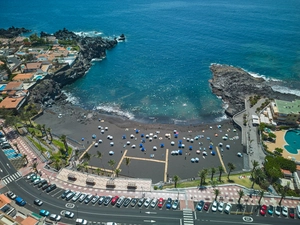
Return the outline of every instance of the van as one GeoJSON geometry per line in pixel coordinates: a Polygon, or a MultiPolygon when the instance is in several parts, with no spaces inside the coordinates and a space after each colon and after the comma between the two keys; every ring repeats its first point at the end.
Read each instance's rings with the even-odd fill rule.
{"type": "Polygon", "coordinates": [[[297,205],[296,210],[297,215],[300,220],[300,205],[297,205]]]}
{"type": "Polygon", "coordinates": [[[15,200],[16,204],[22,206],[24,206],[26,203],[27,202],[20,197],[17,197],[15,200]]]}

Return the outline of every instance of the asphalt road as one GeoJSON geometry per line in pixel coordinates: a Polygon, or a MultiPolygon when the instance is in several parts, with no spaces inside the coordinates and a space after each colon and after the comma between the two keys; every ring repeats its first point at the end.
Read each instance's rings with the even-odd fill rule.
{"type": "Polygon", "coordinates": [[[9,160],[6,156],[3,151],[0,151],[0,160],[1,158],[0,165],[0,177],[1,179],[6,176],[14,173],[18,171],[11,165],[11,164],[9,160]]]}

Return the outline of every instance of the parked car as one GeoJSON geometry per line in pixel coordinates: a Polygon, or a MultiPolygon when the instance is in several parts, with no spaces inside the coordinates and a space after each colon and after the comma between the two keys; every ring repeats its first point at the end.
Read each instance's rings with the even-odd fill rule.
{"type": "Polygon", "coordinates": [[[105,196],[101,196],[99,199],[98,203],[99,205],[103,204],[105,200],[105,196]]]}
{"type": "Polygon", "coordinates": [[[86,225],[87,224],[87,220],[78,218],[76,220],[76,225],[86,225]]]}
{"type": "Polygon", "coordinates": [[[35,175],[37,174],[34,173],[32,173],[27,176],[27,180],[31,180],[31,178],[35,175]]]}
{"type": "Polygon", "coordinates": [[[47,183],[42,186],[42,190],[44,190],[48,188],[49,186],[50,188],[50,184],[47,183]]]}
{"type": "Polygon", "coordinates": [[[46,210],[42,209],[41,209],[39,213],[41,216],[45,216],[45,217],[49,216],[50,212],[46,210]]]}
{"type": "Polygon", "coordinates": [[[225,213],[230,214],[230,213],[232,206],[230,203],[227,203],[225,208],[224,211],[225,213]]]}
{"type": "Polygon", "coordinates": [[[83,193],[82,194],[79,199],[79,202],[83,202],[84,200],[87,196],[87,194],[83,193]]]}
{"type": "Polygon", "coordinates": [[[224,207],[224,203],[223,202],[219,202],[218,211],[222,212],[224,207]]]}
{"type": "Polygon", "coordinates": [[[11,199],[13,200],[16,199],[17,196],[11,191],[9,191],[8,193],[7,191],[7,196],[11,199]]]}
{"type": "Polygon", "coordinates": [[[50,220],[55,221],[60,221],[61,220],[61,216],[56,214],[51,214],[49,217],[50,220]]]}
{"type": "Polygon", "coordinates": [[[69,192],[71,193],[67,194],[66,199],[65,197],[66,201],[68,201],[73,198],[73,197],[75,194],[75,192],[69,192]]]}
{"type": "Polygon", "coordinates": [[[266,215],[267,207],[266,205],[262,205],[260,210],[260,214],[263,216],[265,216],[266,215]]]}
{"type": "Polygon", "coordinates": [[[210,207],[210,203],[209,202],[205,202],[203,209],[206,211],[208,211],[209,207],[210,207]]]}
{"type": "Polygon", "coordinates": [[[121,207],[125,199],[124,195],[123,197],[122,195],[120,198],[119,197],[116,203],[116,206],[119,207],[121,207]]]}
{"type": "Polygon", "coordinates": [[[196,208],[197,208],[198,211],[201,211],[204,205],[204,201],[202,200],[200,200],[197,204],[196,208]]]}
{"type": "Polygon", "coordinates": [[[288,216],[288,208],[285,206],[283,206],[282,209],[282,215],[286,217],[288,216]]]}
{"type": "Polygon", "coordinates": [[[35,199],[34,202],[35,205],[40,206],[44,203],[39,199],[35,199]]]}
{"type": "Polygon", "coordinates": [[[80,198],[81,194],[81,192],[76,192],[74,196],[72,197],[72,201],[75,202],[80,198]]]}
{"type": "Polygon", "coordinates": [[[214,212],[216,212],[218,207],[218,202],[216,201],[214,201],[212,205],[211,211],[212,210],[214,212]]]}
{"type": "Polygon", "coordinates": [[[294,208],[289,208],[289,215],[292,219],[293,218],[295,217],[295,212],[294,208]]]}
{"type": "Polygon", "coordinates": [[[179,200],[178,199],[174,200],[174,201],[172,205],[172,209],[175,210],[178,208],[179,204],[179,200]]]}
{"type": "Polygon", "coordinates": [[[282,215],[281,214],[281,207],[280,206],[276,206],[275,210],[275,214],[278,216],[282,215]]]}
{"type": "Polygon", "coordinates": [[[69,211],[65,211],[65,215],[64,213],[65,217],[69,218],[73,218],[74,217],[74,213],[69,211]]]}
{"type": "Polygon", "coordinates": [[[70,190],[66,190],[62,193],[61,198],[64,199],[65,199],[67,195],[72,191],[70,190]]]}
{"type": "Polygon", "coordinates": [[[104,205],[107,206],[108,206],[112,199],[112,195],[111,197],[110,195],[106,197],[104,201],[104,205]]]}
{"type": "Polygon", "coordinates": [[[144,204],[145,198],[140,198],[138,202],[138,206],[140,207],[144,204]]]}
{"type": "Polygon", "coordinates": [[[162,208],[163,206],[163,198],[159,198],[157,206],[159,207],[157,208],[162,208]]]}
{"type": "Polygon", "coordinates": [[[137,205],[138,199],[137,198],[133,198],[131,201],[130,205],[132,206],[130,207],[135,207],[136,203],[137,205]]]}
{"type": "Polygon", "coordinates": [[[46,190],[47,194],[48,193],[54,190],[55,188],[56,190],[56,184],[51,184],[46,190]]]}
{"type": "Polygon", "coordinates": [[[145,208],[146,207],[150,207],[149,206],[152,200],[151,198],[147,198],[144,203],[145,208]]]}
{"type": "Polygon", "coordinates": [[[99,200],[100,196],[94,196],[92,200],[91,199],[92,204],[94,204],[99,200]]]}
{"type": "Polygon", "coordinates": [[[169,209],[171,208],[172,202],[173,202],[171,198],[168,198],[166,204],[166,208],[169,209]]]}
{"type": "Polygon", "coordinates": [[[154,199],[153,199],[150,205],[153,209],[156,205],[158,201],[158,199],[156,198],[154,199]]]}
{"type": "Polygon", "coordinates": [[[118,196],[114,196],[111,201],[111,205],[115,205],[117,202],[119,198],[118,196]]]}
{"type": "Polygon", "coordinates": [[[38,188],[41,188],[43,185],[48,183],[47,180],[43,179],[38,185],[38,188]]]}
{"type": "Polygon", "coordinates": [[[40,178],[38,175],[34,174],[31,178],[31,180],[29,181],[33,182],[37,179],[41,179],[40,178]]]}
{"type": "Polygon", "coordinates": [[[42,181],[46,179],[41,178],[37,178],[33,183],[33,185],[37,185],[42,181]]]}
{"type": "Polygon", "coordinates": [[[126,197],[128,198],[125,198],[123,205],[124,207],[128,207],[132,199],[131,197],[126,197]]]}
{"type": "Polygon", "coordinates": [[[271,205],[269,205],[268,210],[268,214],[273,215],[274,209],[275,208],[271,205]]]}
{"type": "Polygon", "coordinates": [[[84,203],[87,204],[91,201],[94,196],[91,194],[90,194],[85,198],[84,203]]]}

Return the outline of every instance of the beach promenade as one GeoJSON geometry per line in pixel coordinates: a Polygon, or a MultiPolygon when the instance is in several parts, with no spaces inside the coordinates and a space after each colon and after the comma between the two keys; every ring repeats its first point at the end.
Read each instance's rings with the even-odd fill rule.
{"type": "MultiPolygon", "coordinates": [[[[245,192],[245,195],[240,202],[245,205],[258,205],[259,196],[253,195],[251,199],[248,195],[252,190],[246,188],[235,184],[229,184],[219,185],[216,187],[207,186],[207,188],[203,190],[199,190],[198,187],[186,188],[182,189],[178,188],[162,190],[154,190],[151,180],[143,179],[127,179],[116,177],[108,177],[98,176],[94,174],[89,174],[70,169],[64,168],[58,172],[46,168],[46,163],[37,152],[33,150],[34,147],[29,145],[23,138],[18,135],[10,128],[4,128],[6,132],[13,136],[8,140],[12,143],[17,142],[21,153],[37,159],[38,164],[37,168],[45,179],[46,177],[50,183],[54,183],[59,187],[63,189],[70,189],[70,190],[99,195],[110,195],[127,196],[140,198],[142,197],[159,198],[161,197],[165,199],[169,197],[180,200],[180,208],[195,210],[195,202],[201,200],[208,201],[212,201],[215,199],[214,190],[216,188],[220,190],[220,194],[217,199],[220,201],[229,202],[236,204],[239,197],[237,192],[241,189],[245,192]],[[112,189],[105,187],[105,183],[112,180],[116,184],[116,188],[112,189]],[[134,190],[127,190],[128,183],[134,183],[138,187],[134,190]],[[68,176],[71,172],[77,177],[76,182],[68,180],[68,176]],[[88,178],[93,178],[95,185],[87,185],[86,180],[88,178]]],[[[261,204],[268,204],[277,205],[280,199],[280,196],[266,195],[262,198],[261,204]]],[[[299,199],[290,197],[283,200],[283,204],[289,207],[294,207],[299,204],[299,199]]],[[[31,172],[30,163],[28,166],[24,167],[19,170],[23,176],[31,172]]],[[[246,177],[241,177],[241,179],[250,179],[246,177]]],[[[3,182],[0,183],[3,187],[3,182]]]]}

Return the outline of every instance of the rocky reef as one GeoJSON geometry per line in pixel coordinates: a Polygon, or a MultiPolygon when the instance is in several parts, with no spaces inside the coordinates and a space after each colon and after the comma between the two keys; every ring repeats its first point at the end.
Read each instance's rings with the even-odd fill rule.
{"type": "Polygon", "coordinates": [[[225,65],[213,64],[209,67],[214,77],[209,81],[211,87],[214,94],[221,97],[223,101],[228,104],[228,109],[227,107],[226,112],[230,117],[243,110],[245,106],[244,102],[246,98],[252,95],[257,95],[265,97],[272,99],[293,100],[300,97],[290,94],[286,94],[274,91],[271,86],[267,81],[262,78],[257,78],[252,76],[241,68],[225,65]]]}
{"type": "Polygon", "coordinates": [[[8,30],[1,28],[0,31],[0,37],[7,38],[14,38],[19,36],[20,34],[25,33],[31,32],[30,30],[23,28],[16,28],[13,26],[7,29],[8,30]]]}
{"type": "Polygon", "coordinates": [[[106,50],[110,49],[116,46],[118,42],[116,39],[110,39],[99,37],[85,37],[77,35],[73,32],[69,31],[65,28],[62,30],[60,30],[51,35],[41,31],[40,37],[50,36],[54,36],[60,40],[74,40],[79,45],[80,49],[77,59],[72,66],[66,65],[55,73],[50,74],[49,78],[42,80],[39,84],[35,86],[31,92],[31,95],[29,99],[29,102],[42,104],[51,102],[60,96],[62,96],[61,90],[65,85],[70,84],[82,77],[83,77],[91,66],[91,60],[97,58],[102,58],[106,57],[106,50]]]}

